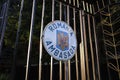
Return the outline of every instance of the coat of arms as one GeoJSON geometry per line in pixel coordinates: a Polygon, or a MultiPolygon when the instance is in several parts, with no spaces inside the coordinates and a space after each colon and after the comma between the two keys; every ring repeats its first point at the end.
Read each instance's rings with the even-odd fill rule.
{"type": "Polygon", "coordinates": [[[57,30],[57,34],[56,38],[57,36],[56,43],[57,43],[56,46],[57,48],[63,51],[70,49],[69,48],[69,37],[68,33],[61,31],[57,30]]]}

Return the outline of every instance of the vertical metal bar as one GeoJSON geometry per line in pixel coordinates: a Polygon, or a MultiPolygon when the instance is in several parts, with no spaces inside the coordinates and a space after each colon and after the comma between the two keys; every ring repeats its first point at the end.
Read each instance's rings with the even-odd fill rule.
{"type": "Polygon", "coordinates": [[[87,8],[87,12],[89,12],[89,7],[87,2],[86,4],[87,8]]]}
{"type": "MultiPolygon", "coordinates": [[[[89,67],[88,52],[87,45],[87,39],[86,34],[85,23],[83,23],[84,28],[83,26],[84,38],[84,43],[85,51],[85,55],[86,67],[87,79],[88,80],[90,80],[89,67]]],[[[84,16],[83,15],[83,17],[84,17],[84,16]]]]}
{"type": "Polygon", "coordinates": [[[37,0],[33,0],[32,12],[31,19],[30,31],[29,42],[28,47],[27,60],[26,71],[25,80],[28,80],[28,72],[29,62],[30,52],[32,40],[32,36],[33,26],[34,19],[35,7],[35,1],[37,0]]]}
{"type": "Polygon", "coordinates": [[[68,80],[68,61],[66,61],[65,64],[65,80],[68,80]]]}
{"type": "Polygon", "coordinates": [[[104,0],[102,0],[103,7],[105,8],[104,0]]]}
{"type": "MultiPolygon", "coordinates": [[[[78,80],[78,62],[77,53],[76,51],[75,56],[76,68],[76,80],[78,80]]],[[[73,19],[74,26],[74,30],[76,36],[76,19],[75,12],[75,8],[73,8],[73,15],[74,21],[73,19]]],[[[73,4],[74,4],[75,7],[75,0],[74,0],[73,4]]]]}
{"type": "MultiPolygon", "coordinates": [[[[59,80],[62,80],[62,61],[59,61],[59,80]]],[[[59,17],[61,22],[62,18],[62,3],[61,1],[59,7],[60,5],[60,16],[59,17]]]]}
{"type": "MultiPolygon", "coordinates": [[[[69,59],[68,62],[68,80],[71,80],[71,66],[70,65],[71,61],[69,59]]],[[[69,5],[67,5],[67,20],[68,26],[70,24],[69,21],[69,5]]],[[[70,3],[70,0],[69,1],[70,3]]]]}
{"type": "MultiPolygon", "coordinates": [[[[52,78],[53,74],[53,57],[51,57],[51,61],[50,68],[50,80],[52,80],[53,76],[52,78]]],[[[54,0],[52,0],[52,21],[54,21],[54,0]]]]}
{"type": "MultiPolygon", "coordinates": [[[[98,78],[99,80],[102,80],[100,79],[100,65],[99,65],[99,59],[98,56],[100,56],[98,55],[98,44],[97,44],[96,28],[95,28],[95,20],[94,20],[94,16],[92,16],[92,20],[93,20],[93,32],[94,32],[94,39],[95,39],[96,58],[97,58],[97,71],[98,71],[98,78]]],[[[92,9],[89,9],[92,10],[92,9]]],[[[92,11],[89,11],[92,12],[92,11]]],[[[91,7],[90,7],[91,8],[91,7]]]]}
{"type": "Polygon", "coordinates": [[[8,10],[10,1],[8,0],[6,4],[6,8],[4,18],[5,16],[3,23],[3,27],[1,36],[0,41],[0,54],[1,56],[1,52],[3,41],[6,28],[7,18],[8,14],[8,10]]]}
{"type": "Polygon", "coordinates": [[[91,3],[90,5],[90,13],[93,14],[94,14],[92,8],[91,3]]]}
{"type": "Polygon", "coordinates": [[[69,4],[71,4],[71,0],[69,0],[69,4]]]}
{"type": "Polygon", "coordinates": [[[68,26],[70,24],[69,19],[69,5],[67,5],[67,20],[68,26]]]}
{"type": "Polygon", "coordinates": [[[62,61],[60,61],[59,64],[59,80],[62,80],[62,61]]]}
{"type": "Polygon", "coordinates": [[[68,80],[71,80],[71,62],[72,61],[68,60],[68,80]]]}
{"type": "Polygon", "coordinates": [[[77,0],[77,6],[79,9],[79,0],[77,0]]]}
{"type": "Polygon", "coordinates": [[[50,69],[50,80],[52,80],[53,70],[53,57],[51,57],[50,69]]]}
{"type": "MultiPolygon", "coordinates": [[[[65,63],[64,68],[65,80],[68,80],[68,61],[66,61],[65,60],[64,65],[65,63]]],[[[66,12],[66,6],[64,4],[64,20],[67,21],[66,12]]],[[[63,0],[65,1],[67,0],[63,0]]]]}
{"type": "Polygon", "coordinates": [[[19,38],[19,34],[21,25],[22,14],[24,2],[24,0],[21,1],[20,13],[19,14],[18,27],[17,31],[16,36],[15,46],[13,54],[13,61],[12,72],[12,76],[11,80],[14,80],[15,74],[15,70],[16,60],[17,48],[19,38]]]}
{"type": "MultiPolygon", "coordinates": [[[[86,30],[85,26],[85,22],[83,22],[83,31],[84,35],[83,33],[84,37],[84,42],[85,54],[86,67],[87,79],[88,80],[90,80],[89,68],[88,55],[87,42],[86,30]]],[[[83,7],[85,10],[85,3],[83,3],[83,7]]],[[[84,21],[85,19],[84,20],[85,16],[82,16],[83,18],[84,21]]]]}
{"type": "Polygon", "coordinates": [[[42,43],[42,39],[43,33],[42,35],[43,31],[43,27],[44,19],[45,5],[45,0],[43,0],[42,11],[41,24],[40,39],[40,43],[39,46],[40,44],[39,53],[39,80],[41,80],[42,75],[41,77],[42,73],[41,75],[42,71],[42,60],[41,62],[42,58],[42,46],[43,48],[42,43]]]}
{"type": "Polygon", "coordinates": [[[62,2],[60,2],[60,16],[59,17],[61,21],[62,19],[62,2]]]}
{"type": "Polygon", "coordinates": [[[89,35],[90,45],[91,56],[92,60],[92,65],[93,75],[93,79],[96,80],[95,74],[95,70],[94,57],[93,47],[92,40],[91,30],[90,27],[91,27],[90,20],[90,16],[91,15],[87,14],[88,20],[88,27],[89,33],[88,31],[89,35]]]}
{"type": "Polygon", "coordinates": [[[81,37],[81,42],[79,48],[80,46],[80,59],[81,63],[80,61],[81,65],[81,80],[86,80],[86,76],[85,71],[86,73],[85,68],[85,61],[84,56],[85,58],[84,45],[85,47],[83,40],[84,42],[84,36],[83,29],[84,25],[83,27],[84,21],[84,17],[81,16],[84,15],[84,11],[80,10],[79,12],[80,18],[80,23],[81,37]]]}
{"type": "Polygon", "coordinates": [[[85,3],[86,2],[82,1],[83,3],[83,10],[85,11],[86,10],[85,7],[85,3]]]}
{"type": "Polygon", "coordinates": [[[54,2],[56,1],[52,0],[52,21],[54,21],[54,5],[55,3],[54,2]]]}

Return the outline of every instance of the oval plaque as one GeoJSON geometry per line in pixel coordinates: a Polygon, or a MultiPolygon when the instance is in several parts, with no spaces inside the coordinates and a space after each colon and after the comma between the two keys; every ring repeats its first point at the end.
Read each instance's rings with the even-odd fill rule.
{"type": "Polygon", "coordinates": [[[52,22],[51,22],[45,26],[45,28],[43,34],[43,43],[45,48],[48,53],[49,54],[54,58],[57,60],[61,60],[65,61],[71,59],[74,55],[76,51],[77,46],[77,42],[76,37],[73,30],[72,29],[68,24],[62,21],[57,20],[52,22]]]}

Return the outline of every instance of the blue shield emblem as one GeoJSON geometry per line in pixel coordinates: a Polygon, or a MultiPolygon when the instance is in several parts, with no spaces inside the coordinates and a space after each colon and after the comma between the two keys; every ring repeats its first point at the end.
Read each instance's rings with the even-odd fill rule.
{"type": "Polygon", "coordinates": [[[62,31],[56,30],[56,34],[57,32],[56,37],[56,44],[57,42],[56,46],[57,48],[63,51],[70,49],[69,48],[69,37],[68,33],[62,31]]]}

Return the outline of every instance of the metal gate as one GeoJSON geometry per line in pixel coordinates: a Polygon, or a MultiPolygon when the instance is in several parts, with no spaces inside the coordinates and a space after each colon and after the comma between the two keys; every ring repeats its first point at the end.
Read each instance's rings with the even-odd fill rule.
{"type": "MultiPolygon", "coordinates": [[[[95,25],[94,18],[93,13],[94,15],[93,5],[83,1],[76,0],[70,1],[72,0],[66,1],[56,1],[58,0],[47,1],[43,0],[42,3],[42,8],[41,21],[40,36],[39,61],[39,80],[43,79],[44,80],[44,78],[42,78],[42,75],[46,75],[42,73],[43,66],[42,68],[42,58],[44,58],[43,54],[44,54],[48,55],[42,51],[45,49],[43,49],[42,40],[44,26],[47,25],[44,23],[49,23],[49,21],[47,22],[46,18],[44,17],[48,15],[50,21],[59,20],[64,21],[69,24],[73,28],[75,33],[77,37],[78,43],[78,48],[74,58],[72,60],[68,60],[66,63],[62,61],[56,61],[57,64],[59,64],[58,69],[59,67],[58,71],[55,72],[57,73],[53,73],[54,71],[54,67],[55,61],[52,57],[50,58],[49,67],[49,79],[51,80],[55,79],[56,74],[60,76],[57,76],[57,79],[61,80],[65,79],[66,80],[76,79],[77,80],[83,79],[81,80],[100,80],[99,62],[98,59],[98,52],[96,36],[95,25]],[[74,69],[72,69],[72,63],[74,63],[74,69]],[[75,75],[72,74],[73,70],[75,71],[75,75]],[[49,8],[45,8],[48,7],[45,5],[50,5],[49,8]],[[47,12],[51,14],[51,15],[45,13],[47,12]],[[96,64],[98,65],[95,65],[96,64]]],[[[29,68],[30,52],[32,39],[33,25],[34,16],[35,10],[35,0],[33,0],[33,5],[32,9],[31,22],[30,30],[29,41],[27,57],[26,72],[25,76],[25,80],[29,80],[28,79],[30,73],[28,72],[29,68]]],[[[21,12],[22,10],[24,1],[22,0],[21,5],[21,12]]],[[[19,19],[19,28],[20,26],[21,21],[19,19]]]]}
{"type": "MultiPolygon", "coordinates": [[[[39,47],[39,51],[38,51],[34,52],[30,51],[36,46],[33,47],[32,43],[34,43],[33,37],[34,33],[35,24],[36,22],[35,18],[38,18],[35,13],[36,13],[38,6],[36,6],[37,2],[36,0],[33,0],[31,6],[32,4],[31,11],[31,21],[29,21],[30,25],[29,30],[28,46],[25,53],[27,53],[26,56],[24,63],[27,64],[23,67],[25,68],[24,73],[24,79],[27,80],[33,80],[37,79],[42,80],[49,80],[47,79],[53,80],[100,80],[100,74],[99,65],[98,52],[96,34],[95,24],[94,15],[94,5],[87,2],[78,0],[46,0],[38,1],[42,6],[40,13],[39,19],[40,17],[40,28],[38,31],[40,35],[39,36],[39,45],[36,47],[39,47]],[[59,20],[64,21],[71,26],[75,33],[77,37],[77,50],[74,58],[70,60],[66,61],[68,62],[58,61],[54,60],[53,57],[48,56],[48,55],[44,48],[42,43],[43,31],[45,25],[54,20],[59,20]],[[39,59],[39,63],[37,64],[33,64],[31,60],[31,56],[35,54],[34,53],[38,52],[39,56],[40,57],[33,57],[39,59]],[[39,73],[35,73],[31,71],[32,66],[37,66],[36,68],[38,72],[39,73]],[[48,66],[47,67],[46,69],[44,65],[48,66]],[[46,71],[44,70],[45,68],[46,70],[46,71]],[[36,74],[35,76],[33,75],[36,74]]],[[[16,74],[16,64],[17,66],[20,62],[19,61],[23,59],[22,57],[18,62],[17,60],[16,55],[20,55],[18,51],[18,45],[20,45],[19,41],[21,36],[20,33],[23,29],[24,31],[22,20],[25,16],[23,15],[25,3],[24,2],[26,1],[22,0],[21,0],[19,16],[15,42],[13,54],[13,59],[12,76],[12,80],[16,79],[18,80],[18,77],[14,78],[16,74]]]]}

